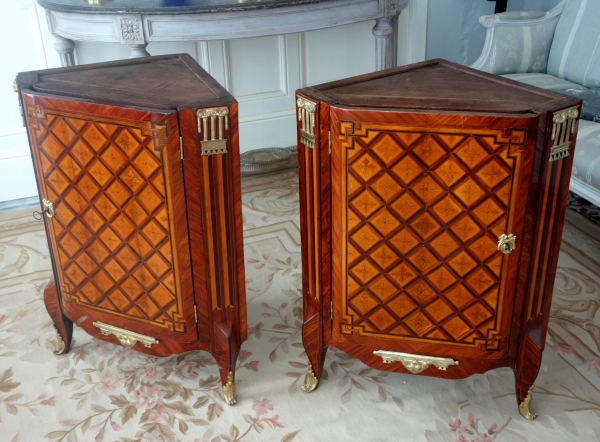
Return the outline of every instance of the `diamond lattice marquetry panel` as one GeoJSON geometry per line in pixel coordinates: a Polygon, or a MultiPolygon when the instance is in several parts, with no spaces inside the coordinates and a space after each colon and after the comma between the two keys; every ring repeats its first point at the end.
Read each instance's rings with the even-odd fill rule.
{"type": "Polygon", "coordinates": [[[368,316],[369,321],[370,321],[375,325],[376,329],[380,331],[384,331],[389,328],[396,323],[396,319],[388,312],[383,308],[379,308],[368,316]]]}
{"type": "Polygon", "coordinates": [[[140,320],[173,331],[186,329],[174,283],[173,247],[169,222],[164,216],[167,212],[167,189],[164,182],[162,153],[154,150],[151,134],[143,135],[141,129],[120,124],[101,123],[47,114],[45,119],[39,118],[35,134],[44,171],[45,183],[57,197],[53,202],[57,213],[54,219],[59,265],[66,280],[63,286],[65,298],[68,302],[97,308],[105,311],[140,320]],[[162,216],[166,221],[156,222],[162,216]]]}
{"type": "Polygon", "coordinates": [[[434,201],[445,192],[444,191],[443,187],[439,184],[436,181],[432,176],[427,175],[415,181],[411,186],[411,188],[416,195],[420,198],[423,203],[430,204],[434,201]]]}
{"type": "Polygon", "coordinates": [[[366,182],[381,170],[381,168],[377,162],[373,158],[370,154],[366,153],[356,160],[351,167],[352,171],[366,182]]]}
{"type": "Polygon", "coordinates": [[[399,261],[398,255],[385,244],[383,244],[372,251],[369,255],[373,261],[377,263],[381,269],[386,270],[395,264],[399,261]]]}
{"type": "Polygon", "coordinates": [[[411,155],[406,155],[398,162],[390,168],[400,179],[403,184],[408,184],[410,183],[425,170],[411,155]]]}
{"type": "Polygon", "coordinates": [[[355,232],[351,237],[353,241],[357,244],[360,249],[365,252],[371,249],[376,244],[381,241],[381,237],[372,227],[367,224],[362,227],[355,232]]]}
{"type": "Polygon", "coordinates": [[[401,220],[407,221],[416,213],[422,208],[422,204],[418,200],[410,191],[406,191],[402,195],[389,205],[395,213],[399,215],[401,220]]]}
{"type": "Polygon", "coordinates": [[[357,213],[363,216],[363,218],[367,218],[379,208],[383,205],[378,198],[369,190],[365,190],[356,197],[351,203],[351,204],[355,209],[357,213]]]}
{"type": "Polygon", "coordinates": [[[372,187],[376,192],[384,201],[388,202],[393,200],[400,192],[402,188],[389,174],[384,174],[383,176],[376,180],[372,187]]]}
{"type": "Polygon", "coordinates": [[[443,162],[440,166],[435,169],[435,173],[447,186],[451,186],[467,174],[460,165],[457,160],[451,157],[449,159],[443,162]]]}
{"type": "Polygon", "coordinates": [[[460,214],[462,213],[462,209],[459,203],[454,201],[450,195],[448,195],[445,197],[433,207],[433,211],[444,224],[447,224],[454,219],[460,214]]]}
{"type": "Polygon", "coordinates": [[[393,284],[390,281],[386,276],[382,275],[370,284],[369,287],[370,291],[378,298],[382,301],[385,302],[391,297],[397,293],[398,291],[397,287],[393,284]]]}
{"type": "Polygon", "coordinates": [[[473,179],[469,178],[466,182],[463,183],[454,190],[454,193],[459,200],[467,207],[471,207],[475,203],[481,200],[486,194],[484,189],[473,179]]]}
{"type": "Polygon", "coordinates": [[[377,155],[381,159],[387,164],[392,163],[403,151],[402,146],[394,139],[392,135],[386,133],[376,141],[373,144],[371,148],[377,155]]]}
{"type": "Polygon", "coordinates": [[[490,198],[486,200],[481,204],[475,208],[472,212],[481,224],[487,227],[499,218],[504,213],[504,209],[501,207],[490,198]]]}
{"type": "Polygon", "coordinates": [[[427,135],[411,149],[417,156],[420,159],[430,167],[438,161],[447,151],[432,137],[427,135]]]}
{"type": "Polygon", "coordinates": [[[371,334],[470,344],[488,339],[488,332],[496,330],[499,286],[503,260],[497,249],[496,233],[506,224],[512,190],[510,176],[515,162],[505,156],[506,149],[483,141],[476,136],[444,133],[430,134],[400,132],[375,134],[371,132],[361,142],[354,145],[355,152],[348,165],[348,186],[349,194],[347,216],[348,262],[348,305],[346,311],[355,334],[371,334]]]}
{"type": "Polygon", "coordinates": [[[354,310],[358,312],[364,316],[376,306],[378,305],[378,300],[371,295],[366,291],[362,291],[351,299],[350,303],[354,310]]]}
{"type": "Polygon", "coordinates": [[[423,212],[410,223],[410,227],[424,240],[426,240],[430,238],[438,232],[439,232],[442,227],[429,212],[423,212]]]}
{"type": "Polygon", "coordinates": [[[388,210],[384,208],[375,215],[370,218],[369,223],[374,227],[384,236],[388,235],[395,230],[400,226],[400,222],[388,210]]]}
{"type": "Polygon", "coordinates": [[[444,232],[438,236],[434,239],[430,241],[431,246],[438,256],[444,259],[450,255],[460,247],[459,242],[454,239],[448,232],[444,232]]]}

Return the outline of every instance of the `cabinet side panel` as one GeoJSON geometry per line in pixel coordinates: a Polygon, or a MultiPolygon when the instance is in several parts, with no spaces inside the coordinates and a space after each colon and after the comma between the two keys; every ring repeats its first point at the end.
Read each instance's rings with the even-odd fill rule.
{"type": "Polygon", "coordinates": [[[180,134],[182,138],[184,175],[190,244],[191,265],[193,274],[195,301],[197,308],[198,322],[197,326],[200,340],[208,345],[211,339],[210,314],[210,304],[207,292],[206,253],[204,235],[204,222],[199,170],[199,156],[200,152],[197,147],[197,131],[196,118],[193,109],[186,108],[179,111],[180,134]]]}
{"type": "MultiPolygon", "coordinates": [[[[562,111],[546,112],[541,117],[534,171],[532,175],[532,189],[530,200],[528,218],[528,234],[530,238],[529,258],[526,290],[521,314],[522,324],[516,367],[517,387],[517,396],[519,403],[524,400],[538,373],[545,343],[555,278],[556,274],[570,181],[577,132],[578,118],[563,123],[569,131],[562,139],[570,143],[567,151],[570,155],[558,159],[552,158],[552,145],[558,144],[554,139],[560,137],[561,124],[555,116],[562,111]]],[[[576,106],[577,114],[580,114],[580,107],[576,106]]]]}
{"type": "Polygon", "coordinates": [[[228,194],[229,199],[228,222],[231,234],[232,268],[234,286],[233,289],[238,308],[239,322],[240,344],[247,339],[247,316],[245,282],[244,252],[243,245],[243,222],[241,194],[240,156],[239,141],[238,118],[238,103],[233,103],[229,105],[230,115],[230,131],[227,176],[228,185],[230,190],[228,194]]]}
{"type": "Polygon", "coordinates": [[[49,238],[56,263],[57,283],[66,303],[65,308],[123,328],[176,338],[190,343],[197,339],[193,311],[193,302],[181,164],[178,153],[178,126],[176,114],[172,112],[157,113],[23,94],[40,184],[41,196],[53,202],[55,214],[49,224],[49,238]]]}
{"type": "Polygon", "coordinates": [[[322,279],[322,248],[321,177],[321,155],[322,145],[320,134],[320,116],[318,111],[319,103],[312,99],[297,95],[297,115],[298,149],[300,184],[300,210],[302,257],[303,326],[302,333],[304,346],[316,377],[320,377],[322,361],[323,345],[323,318],[325,314],[323,306],[322,279]]]}
{"type": "Polygon", "coordinates": [[[209,304],[213,351],[225,380],[231,363],[236,359],[239,348],[246,335],[247,322],[246,313],[242,239],[241,192],[239,177],[239,149],[237,103],[231,103],[220,107],[195,109],[194,119],[196,128],[195,141],[197,155],[200,211],[204,232],[203,237],[204,241],[207,300],[209,304]]]}
{"type": "Polygon", "coordinates": [[[320,197],[320,227],[321,231],[320,246],[321,272],[321,290],[323,301],[322,300],[323,333],[325,346],[331,335],[332,317],[331,278],[331,171],[330,167],[331,151],[330,112],[330,107],[325,103],[321,102],[319,106],[320,142],[320,184],[318,190],[320,197]]]}

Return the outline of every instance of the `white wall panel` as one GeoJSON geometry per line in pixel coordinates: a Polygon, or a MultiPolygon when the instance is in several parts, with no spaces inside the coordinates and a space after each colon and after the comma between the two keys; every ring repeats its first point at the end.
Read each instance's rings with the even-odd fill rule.
{"type": "Polygon", "coordinates": [[[371,72],[375,69],[375,42],[372,32],[374,21],[368,21],[360,23],[303,33],[302,43],[304,63],[304,83],[308,86],[371,72]]]}
{"type": "MultiPolygon", "coordinates": [[[[76,46],[77,64],[86,64],[125,59],[129,57],[130,51],[128,46],[115,43],[81,42],[75,42],[76,46]]],[[[178,53],[187,53],[196,58],[196,47],[194,42],[156,42],[148,44],[147,51],[153,55],[160,55],[178,53]]]]}
{"type": "Polygon", "coordinates": [[[242,152],[259,148],[270,147],[288,147],[296,144],[296,132],[295,113],[290,112],[288,116],[269,118],[265,118],[247,122],[243,122],[239,124],[240,138],[240,148],[242,152]]]}
{"type": "Polygon", "coordinates": [[[284,36],[275,36],[233,40],[229,41],[229,64],[232,83],[231,92],[238,100],[258,98],[267,95],[287,95],[287,91],[281,89],[287,88],[286,73],[287,68],[284,36]]]}
{"type": "MultiPolygon", "coordinates": [[[[375,42],[372,33],[374,21],[360,23],[298,34],[226,41],[167,43],[150,43],[146,50],[153,55],[187,52],[195,58],[214,78],[234,95],[239,102],[240,130],[240,145],[242,152],[258,148],[291,146],[296,143],[295,118],[295,90],[307,86],[370,72],[375,69],[375,42]]],[[[29,11],[15,0],[10,0],[0,16],[0,34],[6,42],[18,34],[22,44],[14,49],[17,53],[4,56],[10,67],[0,70],[0,84],[10,84],[15,72],[25,70],[59,66],[59,58],[53,48],[53,39],[46,26],[44,10],[31,6],[29,11]],[[24,26],[29,26],[32,32],[23,32],[24,26]],[[39,23],[29,17],[32,12],[39,23]]],[[[26,195],[0,195],[0,200],[30,196],[36,193],[25,134],[13,133],[20,123],[15,97],[8,88],[0,88],[0,136],[0,173],[3,162],[22,169],[30,167],[20,175],[30,184],[26,195]],[[11,132],[12,142],[2,144],[3,134],[11,132]]],[[[410,0],[411,4],[400,19],[399,64],[424,59],[424,31],[426,26],[427,0],[410,0]]],[[[127,58],[129,54],[129,47],[116,43],[76,42],[76,58],[78,65],[127,58]]]]}
{"type": "MultiPolygon", "coordinates": [[[[32,2],[10,0],[2,2],[2,13],[0,13],[0,40],[7,42],[14,42],[18,40],[18,44],[4,44],[2,52],[2,62],[0,70],[0,104],[0,201],[36,196],[37,191],[27,138],[18,107],[17,95],[12,91],[12,85],[17,73],[30,70],[42,69],[47,67],[44,43],[40,31],[40,25],[36,9],[32,2]]],[[[41,24],[45,26],[45,20],[41,24]]]]}

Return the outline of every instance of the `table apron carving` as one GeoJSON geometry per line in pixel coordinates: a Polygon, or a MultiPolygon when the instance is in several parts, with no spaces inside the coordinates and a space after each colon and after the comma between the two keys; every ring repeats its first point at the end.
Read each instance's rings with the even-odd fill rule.
{"type": "MultiPolygon", "coordinates": [[[[65,12],[46,9],[49,29],[56,39],[55,48],[60,55],[63,66],[74,65],[73,52],[75,48],[73,41],[111,42],[125,44],[130,47],[130,58],[149,56],[144,47],[151,42],[166,42],[223,40],[295,33],[327,28],[370,20],[377,20],[373,30],[376,41],[376,71],[396,66],[397,15],[408,5],[408,0],[333,0],[295,6],[278,7],[270,9],[255,9],[221,12],[163,14],[100,13],[96,11],[84,12],[65,12]]],[[[43,8],[48,6],[41,1],[43,8]]]]}

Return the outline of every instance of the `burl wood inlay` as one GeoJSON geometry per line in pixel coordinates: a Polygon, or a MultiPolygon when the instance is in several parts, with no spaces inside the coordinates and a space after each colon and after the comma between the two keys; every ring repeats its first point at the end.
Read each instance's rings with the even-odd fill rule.
{"type": "MultiPolygon", "coordinates": [[[[417,338],[421,340],[469,344],[491,350],[500,348],[500,338],[495,334],[502,308],[501,283],[503,255],[497,251],[498,236],[506,232],[508,211],[512,193],[512,177],[516,175],[517,161],[508,154],[508,142],[501,130],[481,130],[474,136],[451,129],[423,133],[409,127],[369,128],[364,123],[361,132],[347,148],[346,158],[342,160],[346,167],[347,187],[346,232],[342,241],[347,241],[347,285],[342,305],[341,332],[345,334],[417,338]]],[[[513,149],[525,141],[525,132],[516,130],[511,138],[513,149]]]]}
{"type": "Polygon", "coordinates": [[[56,222],[52,223],[55,242],[58,247],[59,285],[66,301],[143,321],[176,332],[186,332],[186,322],[182,315],[182,300],[178,294],[173,249],[172,227],[168,217],[170,191],[165,179],[169,164],[162,154],[164,126],[152,127],[151,123],[136,123],[117,121],[88,120],[29,106],[29,114],[37,124],[33,126],[46,195],[54,203],[56,222]]]}

